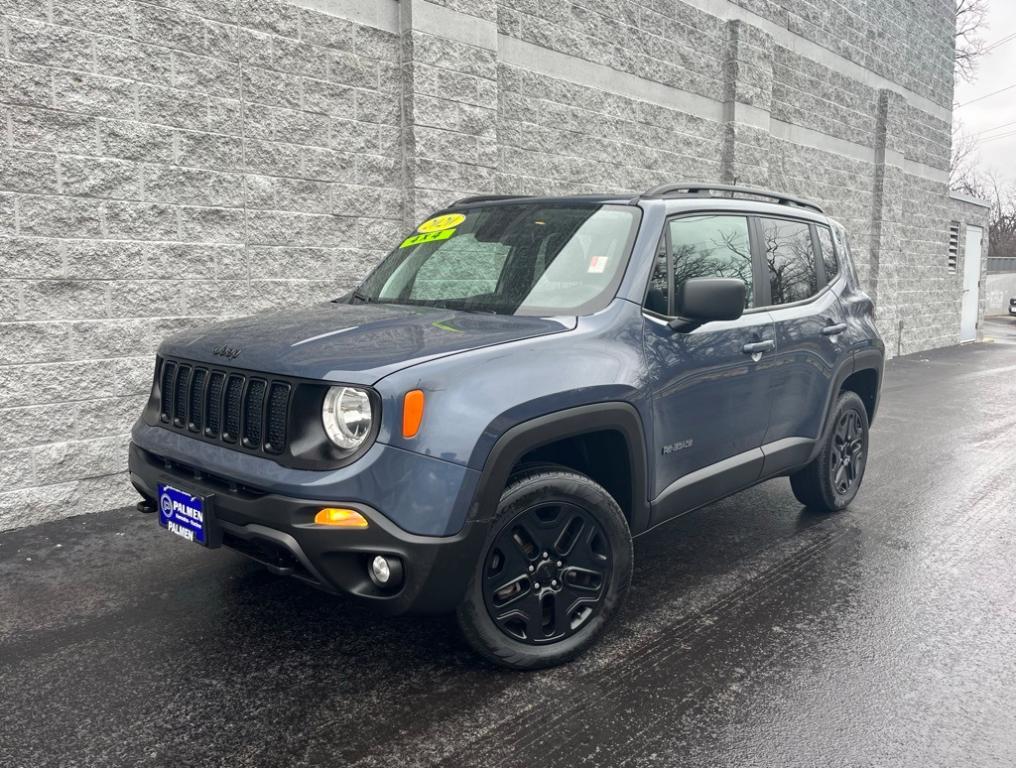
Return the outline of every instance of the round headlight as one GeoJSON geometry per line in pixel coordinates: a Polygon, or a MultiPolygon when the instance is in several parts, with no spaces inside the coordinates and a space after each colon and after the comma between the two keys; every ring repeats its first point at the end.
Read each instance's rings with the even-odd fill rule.
{"type": "Polygon", "coordinates": [[[366,392],[360,389],[349,387],[331,387],[327,393],[323,403],[322,416],[323,425],[329,438],[335,445],[344,450],[353,450],[360,446],[371,432],[372,412],[370,401],[366,392]]]}

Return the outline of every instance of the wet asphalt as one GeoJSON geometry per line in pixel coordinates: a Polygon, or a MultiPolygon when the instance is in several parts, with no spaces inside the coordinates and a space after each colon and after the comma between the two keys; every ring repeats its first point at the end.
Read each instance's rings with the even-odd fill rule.
{"type": "Polygon", "coordinates": [[[831,517],[809,513],[796,502],[786,480],[775,480],[679,519],[636,542],[636,570],[628,606],[595,650],[564,668],[530,674],[503,672],[477,660],[459,638],[450,617],[381,618],[355,603],[270,574],[228,550],[207,551],[160,531],[153,519],[124,508],[0,535],[0,765],[10,768],[52,766],[672,766],[1016,766],[1016,320],[986,322],[990,342],[900,358],[890,363],[864,485],[852,508],[831,517]]]}

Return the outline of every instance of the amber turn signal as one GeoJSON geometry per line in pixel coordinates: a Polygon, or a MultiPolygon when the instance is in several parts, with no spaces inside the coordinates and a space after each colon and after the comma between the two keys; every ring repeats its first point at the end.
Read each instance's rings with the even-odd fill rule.
{"type": "Polygon", "coordinates": [[[425,400],[424,393],[418,389],[407,392],[404,397],[402,432],[404,438],[412,438],[416,436],[420,428],[423,416],[425,400]]]}
{"type": "Polygon", "coordinates": [[[354,510],[345,508],[324,508],[316,513],[314,520],[316,524],[345,528],[364,528],[368,527],[368,521],[358,512],[354,510]]]}

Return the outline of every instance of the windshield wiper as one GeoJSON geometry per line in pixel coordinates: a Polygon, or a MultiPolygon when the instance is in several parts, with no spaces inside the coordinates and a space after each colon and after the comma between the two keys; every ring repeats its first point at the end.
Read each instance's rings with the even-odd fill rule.
{"type": "Polygon", "coordinates": [[[358,288],[351,292],[350,298],[358,300],[361,303],[368,304],[372,302],[372,299],[368,296],[361,292],[362,291],[358,288]]]}

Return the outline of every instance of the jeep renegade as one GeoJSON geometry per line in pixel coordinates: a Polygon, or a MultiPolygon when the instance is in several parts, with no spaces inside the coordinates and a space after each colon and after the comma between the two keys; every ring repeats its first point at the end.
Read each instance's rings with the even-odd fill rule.
{"type": "Polygon", "coordinates": [[[328,303],[221,323],[171,337],[158,350],[151,396],[131,435],[130,478],[163,528],[207,547],[227,546],[326,591],[348,593],[388,611],[455,611],[465,638],[484,657],[514,669],[531,669],[564,662],[590,646],[621,606],[632,574],[632,539],[675,517],[775,476],[789,476],[795,497],[812,510],[836,511],[850,504],[862,482],[883,371],[884,347],[874,324],[872,302],[859,287],[844,230],[812,203],[775,192],[723,185],[662,185],[643,194],[544,198],[487,196],[462,199],[420,224],[348,295],[328,303]]]}

